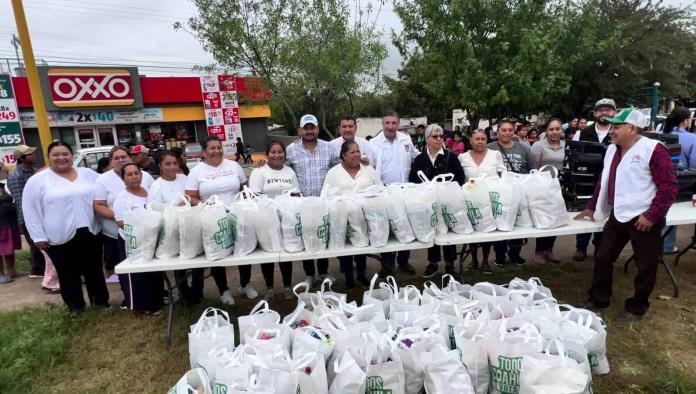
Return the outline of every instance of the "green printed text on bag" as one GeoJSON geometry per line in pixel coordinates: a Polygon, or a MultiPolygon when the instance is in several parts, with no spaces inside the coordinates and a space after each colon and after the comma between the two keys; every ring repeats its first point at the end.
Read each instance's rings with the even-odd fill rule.
{"type": "Polygon", "coordinates": [[[502,356],[498,356],[498,367],[492,365],[490,366],[491,374],[491,382],[494,389],[504,394],[517,394],[519,391],[519,379],[522,361],[522,357],[517,357],[511,358],[502,356]]]}
{"type": "Polygon", "coordinates": [[[219,245],[224,248],[228,248],[233,246],[234,242],[234,230],[236,222],[236,216],[233,220],[233,215],[228,215],[218,221],[218,225],[220,230],[213,235],[215,243],[219,245]]]}
{"type": "Polygon", "coordinates": [[[436,227],[437,223],[437,203],[433,203],[431,207],[432,211],[431,218],[431,225],[434,229],[436,227]]]}
{"type": "Polygon", "coordinates": [[[599,363],[597,355],[592,353],[588,353],[588,360],[591,367],[594,368],[599,367],[599,363]]]}
{"type": "Polygon", "coordinates": [[[136,250],[137,246],[137,239],[135,235],[133,233],[133,226],[129,224],[124,224],[124,227],[125,239],[128,253],[130,254],[136,250]]]}
{"type": "Polygon", "coordinates": [[[500,193],[498,192],[489,192],[489,196],[491,201],[492,211],[493,217],[497,217],[502,215],[502,204],[500,201],[500,193]]]}
{"type": "Polygon", "coordinates": [[[216,383],[213,388],[213,394],[227,394],[228,390],[228,386],[224,384],[216,383]]]}
{"type": "Polygon", "coordinates": [[[479,208],[475,206],[469,201],[466,202],[467,206],[467,215],[472,225],[476,225],[479,224],[482,217],[481,213],[479,208]]]}
{"type": "Polygon", "coordinates": [[[300,217],[300,213],[297,213],[295,216],[297,220],[297,224],[295,226],[295,235],[297,236],[301,236],[302,234],[302,226],[300,217]]]}
{"type": "Polygon", "coordinates": [[[327,243],[329,239],[330,229],[329,217],[330,216],[326,215],[322,217],[322,225],[318,226],[317,229],[317,236],[322,242],[327,243]]]}
{"type": "Polygon", "coordinates": [[[366,394],[391,394],[393,390],[389,389],[384,389],[384,385],[383,380],[380,376],[368,376],[366,379],[366,394]]]}
{"type": "Polygon", "coordinates": [[[456,220],[455,215],[449,213],[447,207],[443,205],[442,208],[442,212],[443,218],[445,222],[449,229],[453,229],[458,221],[456,220]]]}

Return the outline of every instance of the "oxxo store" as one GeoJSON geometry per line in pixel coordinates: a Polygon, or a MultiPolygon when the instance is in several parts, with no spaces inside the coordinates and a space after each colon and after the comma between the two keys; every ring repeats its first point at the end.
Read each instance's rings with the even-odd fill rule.
{"type": "MultiPolygon", "coordinates": [[[[155,77],[139,76],[136,68],[120,68],[40,67],[40,76],[53,139],[63,140],[76,150],[101,146],[120,144],[130,146],[141,143],[151,149],[167,149],[173,146],[189,147],[188,152],[197,152],[198,141],[208,135],[200,80],[199,76],[189,77],[155,77]]],[[[267,120],[270,115],[270,108],[267,103],[271,93],[262,89],[259,81],[242,77],[234,77],[239,101],[239,114],[244,142],[257,151],[262,151],[266,143],[267,120]]],[[[40,145],[27,78],[14,76],[13,81],[25,143],[32,146],[40,145]]]]}

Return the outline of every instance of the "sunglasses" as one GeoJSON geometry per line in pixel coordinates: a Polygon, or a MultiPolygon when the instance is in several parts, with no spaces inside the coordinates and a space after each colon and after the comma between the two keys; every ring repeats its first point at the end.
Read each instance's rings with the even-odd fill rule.
{"type": "Polygon", "coordinates": [[[444,139],[444,135],[431,135],[430,137],[437,140],[442,140],[444,139]]]}

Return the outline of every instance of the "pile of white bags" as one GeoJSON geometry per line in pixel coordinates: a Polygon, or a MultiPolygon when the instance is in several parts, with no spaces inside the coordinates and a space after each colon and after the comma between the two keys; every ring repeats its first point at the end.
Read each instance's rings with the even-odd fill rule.
{"type": "Polygon", "coordinates": [[[360,306],[347,300],[345,295],[331,291],[331,282],[326,280],[319,292],[299,292],[297,308],[283,319],[262,300],[248,315],[239,318],[240,341],[235,348],[233,328],[225,312],[209,308],[191,328],[189,346],[192,368],[201,368],[186,375],[183,383],[203,385],[208,381],[213,392],[300,393],[389,393],[396,394],[445,393],[571,393],[584,394],[592,392],[592,373],[607,373],[606,348],[606,332],[602,321],[593,312],[557,304],[550,291],[536,278],[525,280],[516,278],[504,286],[488,283],[462,284],[450,277],[447,285],[441,288],[431,282],[426,282],[422,291],[412,286],[399,288],[393,277],[376,287],[376,275],[360,306]]]}

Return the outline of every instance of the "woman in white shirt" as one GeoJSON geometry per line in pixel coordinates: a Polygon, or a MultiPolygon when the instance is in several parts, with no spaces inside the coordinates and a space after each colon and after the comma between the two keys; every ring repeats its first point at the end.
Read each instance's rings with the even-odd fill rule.
{"type": "Polygon", "coordinates": [[[22,207],[26,226],[37,247],[48,254],[54,265],[58,275],[62,299],[71,311],[78,312],[85,309],[82,285],[82,276],[86,284],[88,296],[92,304],[109,308],[108,293],[102,269],[99,243],[97,235],[99,226],[95,218],[93,207],[94,187],[98,174],[90,169],[73,167],[73,153],[70,146],[60,141],[56,141],[47,146],[48,168],[38,172],[29,179],[24,189],[22,207]]]}
{"type": "MultiPolygon", "coordinates": [[[[321,197],[326,196],[331,189],[336,189],[342,193],[362,190],[371,186],[382,184],[375,170],[370,166],[361,164],[361,154],[359,146],[355,141],[347,141],[342,144],[340,152],[341,163],[335,166],[328,171],[322,188],[321,197]]],[[[365,287],[369,286],[369,281],[366,277],[366,255],[357,255],[355,256],[342,256],[338,258],[341,270],[345,274],[346,287],[350,289],[354,287],[353,276],[353,261],[355,261],[357,280],[365,287]]]]}
{"type": "MultiPolygon", "coordinates": [[[[213,195],[217,195],[220,200],[227,204],[232,203],[236,194],[247,184],[247,179],[241,166],[237,163],[230,160],[224,159],[222,144],[217,136],[208,136],[200,142],[203,150],[204,161],[192,169],[189,174],[186,183],[185,192],[191,199],[191,204],[196,205],[207,200],[213,195]]],[[[211,273],[219,290],[221,303],[228,305],[234,305],[234,299],[228,287],[225,267],[211,267],[211,273]]],[[[251,265],[238,265],[240,277],[240,291],[252,300],[259,295],[250,283],[251,275],[251,265]]]]}
{"type": "MultiPolygon", "coordinates": [[[[160,314],[163,303],[163,272],[148,272],[118,275],[122,285],[126,290],[124,294],[126,304],[129,309],[155,315],[160,314]]],[[[121,167],[120,174],[126,187],[116,197],[114,204],[114,216],[119,229],[119,236],[118,240],[121,261],[126,258],[126,234],[124,230],[124,217],[126,212],[144,210],[148,203],[148,191],[141,184],[144,172],[134,163],[129,163],[121,167]]]]}
{"type": "MultiPolygon", "coordinates": [[[[149,191],[148,198],[148,202],[153,208],[158,206],[163,209],[177,199],[178,195],[184,195],[187,176],[181,173],[181,164],[175,152],[166,150],[159,153],[157,157],[157,162],[161,175],[152,185],[149,191]]],[[[186,270],[175,270],[174,274],[177,286],[180,290],[181,296],[187,305],[194,305],[200,302],[203,297],[204,269],[200,268],[191,270],[191,284],[189,285],[186,273],[186,270]]]]}
{"type": "MultiPolygon", "coordinates": [[[[484,130],[478,129],[472,133],[470,140],[473,149],[462,154],[458,157],[464,171],[467,181],[483,176],[498,176],[498,168],[505,168],[502,155],[499,151],[493,150],[487,148],[487,136],[484,130]]],[[[488,259],[492,243],[471,244],[472,252],[472,266],[477,269],[479,265],[477,250],[481,246],[483,260],[480,265],[482,272],[486,275],[492,275],[492,270],[488,262],[488,259]]]]}
{"type": "MultiPolygon", "coordinates": [[[[114,273],[114,267],[120,262],[119,258],[120,254],[118,244],[118,227],[114,219],[114,215],[113,208],[116,195],[125,188],[123,181],[120,176],[120,171],[125,164],[133,162],[126,146],[114,146],[109,153],[109,157],[111,164],[111,170],[105,172],[99,175],[95,187],[94,200],[94,208],[102,228],[102,239],[104,251],[104,261],[105,269],[108,278],[106,283],[114,283],[118,280],[114,273]]],[[[148,189],[154,180],[150,174],[146,173],[143,176],[143,186],[148,189]]],[[[122,288],[124,292],[127,290],[122,288]]]]}
{"type": "MultiPolygon", "coordinates": [[[[249,178],[249,188],[256,193],[263,194],[271,198],[275,197],[282,194],[287,191],[299,194],[300,187],[297,177],[293,169],[285,165],[286,151],[285,145],[279,141],[272,141],[266,148],[267,161],[263,166],[254,169],[249,178]]],[[[292,262],[280,262],[279,264],[284,290],[284,299],[289,300],[295,298],[291,287],[292,279],[292,262]]],[[[274,267],[273,263],[263,263],[261,267],[265,283],[267,288],[265,297],[268,301],[274,297],[274,267]]]]}

